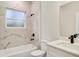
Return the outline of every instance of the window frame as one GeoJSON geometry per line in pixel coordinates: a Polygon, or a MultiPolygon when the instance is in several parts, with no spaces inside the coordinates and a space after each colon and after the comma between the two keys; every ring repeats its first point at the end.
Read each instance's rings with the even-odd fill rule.
{"type": "Polygon", "coordinates": [[[26,22],[27,18],[26,16],[27,16],[25,11],[23,11],[11,8],[6,8],[5,13],[5,27],[8,28],[21,28],[19,29],[23,28],[21,29],[26,28],[26,26],[27,20],[26,22]],[[22,12],[26,15],[23,16],[25,17],[24,22],[24,27],[8,27],[7,24],[7,19],[6,14],[8,9],[11,10],[22,12]]]}

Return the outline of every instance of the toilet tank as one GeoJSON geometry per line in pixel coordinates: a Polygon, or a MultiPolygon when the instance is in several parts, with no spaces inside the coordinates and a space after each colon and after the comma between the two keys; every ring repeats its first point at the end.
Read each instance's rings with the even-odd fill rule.
{"type": "Polygon", "coordinates": [[[41,49],[45,51],[47,51],[48,46],[46,41],[44,40],[42,40],[41,43],[41,49]]]}

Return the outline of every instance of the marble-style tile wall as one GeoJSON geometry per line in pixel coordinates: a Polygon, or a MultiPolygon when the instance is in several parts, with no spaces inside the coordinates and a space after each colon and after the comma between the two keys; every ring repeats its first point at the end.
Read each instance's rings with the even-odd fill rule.
{"type": "Polygon", "coordinates": [[[41,5],[39,4],[42,2],[34,1],[36,2],[32,2],[31,11],[32,14],[34,14],[31,18],[32,23],[33,21],[33,33],[35,33],[35,40],[31,42],[37,46],[40,46],[40,39],[41,41],[40,36],[40,18],[41,20],[40,14],[41,10],[40,9],[41,5]]]}
{"type": "Polygon", "coordinates": [[[34,44],[38,46],[39,44],[38,45],[40,38],[40,2],[29,2],[25,1],[27,2],[19,1],[10,1],[12,2],[8,1],[10,2],[4,1],[6,2],[0,2],[0,49],[4,49],[8,48],[22,45],[30,43],[34,44]],[[27,21],[26,28],[18,29],[20,28],[5,28],[5,18],[6,8],[11,8],[23,11],[26,11],[27,17],[27,21]],[[30,41],[32,33],[35,33],[35,40],[34,41],[30,41]],[[30,16],[31,13],[32,15],[32,13],[36,14],[34,16],[30,16]]]}
{"type": "Polygon", "coordinates": [[[30,11],[30,9],[31,3],[27,2],[19,1],[10,1],[12,2],[8,1],[2,2],[0,0],[0,49],[13,47],[22,45],[26,44],[30,41],[30,37],[32,32],[32,24],[31,26],[32,23],[30,17],[29,17],[31,9],[30,11]],[[26,28],[19,29],[17,28],[5,28],[5,18],[6,8],[11,8],[23,11],[26,11],[27,17],[27,22],[26,20],[27,23],[26,28]]]}

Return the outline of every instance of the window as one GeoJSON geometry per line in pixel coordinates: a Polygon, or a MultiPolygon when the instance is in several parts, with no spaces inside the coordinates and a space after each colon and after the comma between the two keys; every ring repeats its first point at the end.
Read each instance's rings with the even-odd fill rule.
{"type": "Polygon", "coordinates": [[[9,28],[13,27],[11,28],[18,27],[18,28],[21,27],[25,27],[25,21],[26,23],[25,19],[26,21],[26,16],[25,12],[20,11],[13,9],[7,8],[6,13],[6,17],[5,15],[6,19],[6,27],[11,27],[9,28]]]}

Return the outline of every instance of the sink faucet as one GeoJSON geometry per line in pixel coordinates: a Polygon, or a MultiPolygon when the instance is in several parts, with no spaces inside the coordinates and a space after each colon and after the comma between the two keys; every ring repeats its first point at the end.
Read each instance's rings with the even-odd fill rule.
{"type": "Polygon", "coordinates": [[[76,34],[72,35],[69,37],[71,45],[72,44],[74,43],[74,38],[78,37],[79,34],[76,34]]]}

